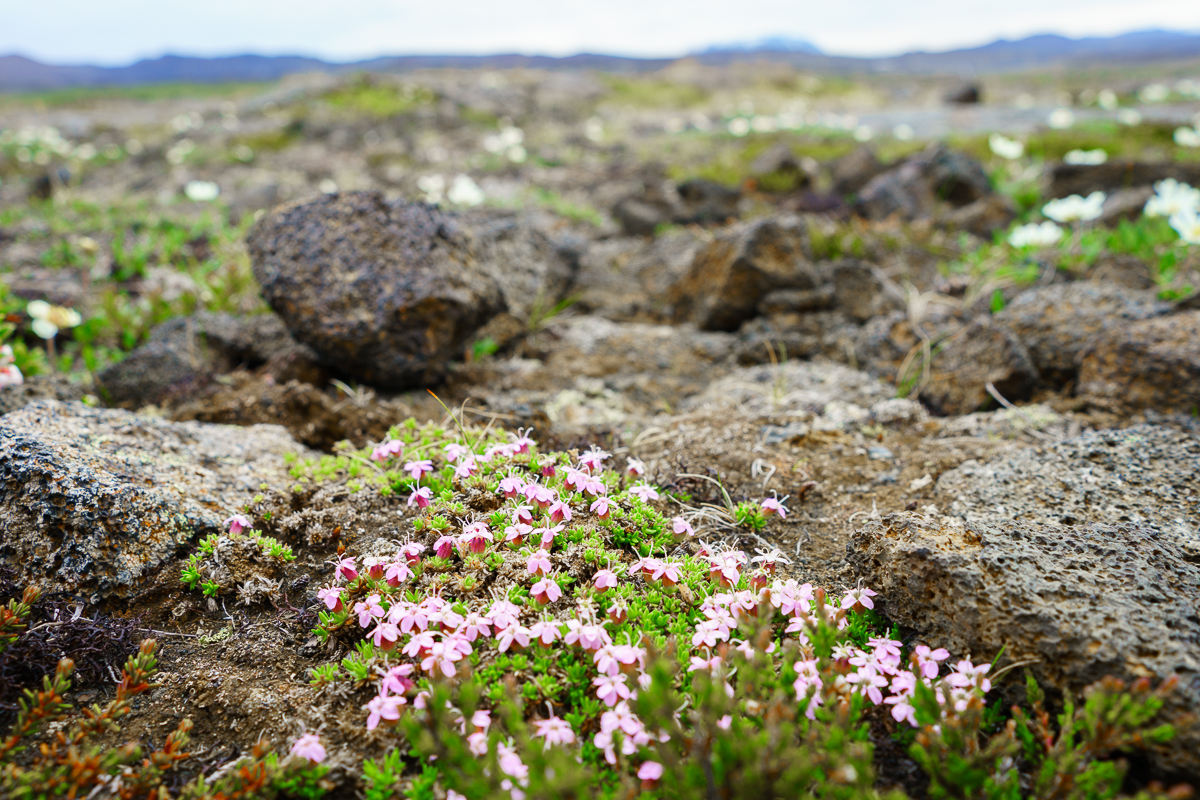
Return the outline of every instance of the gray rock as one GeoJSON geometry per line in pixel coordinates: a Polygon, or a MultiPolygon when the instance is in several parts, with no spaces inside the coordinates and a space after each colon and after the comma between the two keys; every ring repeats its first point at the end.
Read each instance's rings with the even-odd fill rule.
{"type": "Polygon", "coordinates": [[[895,283],[887,279],[879,268],[866,262],[850,259],[845,259],[832,264],[832,280],[836,305],[858,322],[865,322],[873,317],[904,309],[906,305],[904,294],[895,283]]]}
{"type": "Polygon", "coordinates": [[[677,282],[689,272],[703,240],[687,228],[668,232],[652,239],[622,237],[591,242],[581,259],[574,291],[580,293],[579,307],[616,321],[666,321],[665,299],[677,282]]]}
{"type": "MultiPolygon", "coordinates": [[[[127,358],[105,369],[98,377],[101,390],[109,402],[122,407],[135,408],[187,395],[206,383],[211,376],[239,367],[258,367],[271,362],[281,365],[287,362],[287,369],[298,374],[311,372],[317,355],[309,348],[299,344],[291,337],[280,318],[272,314],[241,318],[221,313],[202,312],[190,317],[169,320],[153,328],[146,343],[129,354],[127,358]]],[[[276,379],[286,379],[282,368],[276,379]]]]}
{"type": "Polygon", "coordinates": [[[1200,309],[1132,322],[1119,321],[1107,324],[1081,356],[1078,392],[1096,405],[1117,410],[1153,409],[1184,414],[1195,414],[1200,407],[1200,309]]]}
{"type": "Polygon", "coordinates": [[[1017,208],[1011,199],[1001,194],[989,194],[951,212],[941,222],[952,231],[967,231],[981,237],[990,238],[994,231],[1007,228],[1017,217],[1017,208]]]}
{"type": "Polygon", "coordinates": [[[857,193],[872,179],[887,169],[872,150],[866,147],[861,147],[853,152],[834,161],[829,167],[833,183],[832,188],[833,192],[840,195],[847,195],[857,193]]]}
{"type": "Polygon", "coordinates": [[[961,333],[946,340],[943,349],[934,356],[928,381],[921,390],[921,398],[936,411],[948,415],[967,414],[992,401],[986,389],[988,382],[992,383],[1002,396],[1011,401],[1027,399],[1040,380],[1036,368],[1026,348],[1010,330],[985,316],[972,321],[961,333]]]}
{"type": "Polygon", "coordinates": [[[901,512],[870,523],[855,533],[848,551],[851,572],[883,597],[882,610],[891,620],[916,629],[924,641],[983,662],[1003,650],[1006,662],[1035,661],[1029,668],[1042,685],[1075,692],[1108,675],[1124,678],[1150,677],[1160,681],[1178,673],[1181,680],[1159,717],[1178,725],[1175,740],[1151,752],[1159,772],[1180,775],[1200,772],[1200,726],[1193,724],[1200,705],[1200,567],[1187,561],[1179,547],[1154,529],[1135,525],[1040,526],[1024,521],[1003,521],[993,526],[901,512]]]}
{"type": "Polygon", "coordinates": [[[562,220],[541,215],[492,212],[486,215],[470,215],[463,220],[474,236],[479,265],[500,287],[508,314],[526,320],[537,306],[551,307],[570,293],[579,267],[579,259],[588,243],[570,234],[554,231],[554,225],[562,220]]]}
{"type": "Polygon", "coordinates": [[[108,595],[127,596],[197,536],[221,531],[221,521],[249,500],[263,481],[288,479],[283,457],[286,452],[308,452],[277,425],[259,425],[248,428],[167,421],[120,410],[94,409],[81,404],[41,400],[0,419],[0,558],[17,571],[20,582],[38,585],[47,590],[79,593],[93,602],[108,595]]]}
{"type": "Polygon", "coordinates": [[[769,292],[782,289],[811,290],[817,286],[816,276],[808,259],[808,230],[799,218],[785,217],[764,219],[732,226],[699,252],[685,277],[674,286],[671,294],[676,322],[692,322],[704,330],[734,330],[745,321],[756,315],[759,301],[769,292]]]}
{"type": "Polygon", "coordinates": [[[738,204],[742,194],[739,190],[701,179],[693,179],[679,184],[676,189],[680,199],[680,206],[673,215],[673,221],[679,224],[704,223],[723,223],[732,218],[736,218],[739,212],[738,204]]]}
{"type": "MultiPolygon", "coordinates": [[[[1176,542],[1189,558],[1200,560],[1200,511],[1194,499],[1200,495],[1200,441],[1188,433],[1170,427],[1142,424],[1119,430],[1095,431],[1046,447],[1023,450],[985,464],[970,461],[941,475],[936,487],[941,508],[967,522],[994,525],[1010,520],[1041,525],[1132,524],[1153,530],[1176,542]]],[[[1025,407],[1036,422],[1039,416],[1036,406],[1025,407]]]]}
{"type": "Polygon", "coordinates": [[[478,263],[470,238],[451,217],[430,206],[388,201],[377,191],[332,194],[275,209],[256,224],[247,240],[256,275],[265,297],[297,339],[313,348],[328,367],[381,387],[403,387],[436,381],[445,373],[449,360],[459,356],[474,331],[503,308],[502,294],[494,278],[478,263]]]}
{"type": "Polygon", "coordinates": [[[1082,353],[1106,325],[1148,318],[1170,311],[1169,304],[1159,302],[1152,291],[1135,291],[1113,284],[1079,282],[1041,287],[1023,292],[994,317],[994,321],[1011,329],[1023,342],[1043,378],[1055,385],[1061,385],[1076,376],[1082,353]]]}
{"type": "Polygon", "coordinates": [[[941,200],[955,207],[966,206],[992,193],[990,182],[981,165],[968,155],[950,149],[943,144],[937,142],[897,167],[875,177],[862,188],[856,208],[863,215],[871,219],[881,219],[896,215],[904,219],[914,219],[930,215],[941,200]]]}

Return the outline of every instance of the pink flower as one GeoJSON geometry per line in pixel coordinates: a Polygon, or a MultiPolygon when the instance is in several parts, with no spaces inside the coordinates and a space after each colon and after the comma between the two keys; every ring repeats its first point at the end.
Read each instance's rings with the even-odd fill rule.
{"type": "Polygon", "coordinates": [[[631,692],[626,683],[626,675],[603,675],[593,679],[593,684],[597,689],[597,698],[610,707],[615,706],[620,700],[630,698],[631,692]]]}
{"type": "Polygon", "coordinates": [[[533,530],[532,526],[522,523],[518,523],[506,527],[504,531],[505,537],[504,542],[514,547],[521,545],[525,536],[529,535],[533,530]]]}
{"type": "Polygon", "coordinates": [[[761,507],[764,517],[768,516],[772,513],[778,513],[781,519],[785,519],[787,515],[786,508],[777,498],[766,498],[761,503],[761,507]]]}
{"type": "Polygon", "coordinates": [[[628,604],[622,599],[618,598],[616,602],[607,610],[607,614],[612,623],[618,625],[623,624],[628,618],[628,604]]]}
{"type": "Polygon", "coordinates": [[[337,612],[341,610],[343,606],[341,596],[343,590],[341,587],[329,586],[318,591],[318,598],[325,603],[328,609],[333,612],[337,612]]]}
{"type": "MultiPolygon", "coordinates": [[[[467,736],[468,748],[474,756],[481,757],[487,754],[488,750],[488,741],[487,734],[483,732],[475,732],[467,736]]],[[[447,790],[447,800],[466,800],[465,796],[451,790],[447,790]]]]}
{"type": "Polygon", "coordinates": [[[691,664],[688,669],[689,672],[699,670],[706,671],[710,671],[719,667],[722,663],[722,659],[720,655],[714,655],[708,659],[701,657],[693,656],[690,660],[691,664]]]}
{"type": "Polygon", "coordinates": [[[531,631],[524,626],[517,624],[510,624],[496,636],[497,648],[501,653],[505,652],[511,648],[516,649],[528,647],[532,636],[531,631]]]}
{"type": "Polygon", "coordinates": [[[396,440],[390,440],[375,447],[372,452],[371,459],[377,461],[384,461],[403,452],[404,446],[403,442],[396,440]]]}
{"type": "Polygon", "coordinates": [[[898,695],[893,695],[884,699],[883,703],[892,705],[891,713],[893,717],[897,722],[906,721],[913,727],[917,727],[918,724],[915,718],[915,708],[911,704],[910,697],[898,695]]]}
{"type": "Polygon", "coordinates": [[[563,524],[551,526],[547,524],[540,528],[533,529],[533,533],[540,533],[540,547],[547,550],[552,547],[554,538],[557,534],[562,532],[564,528],[563,524]]]}
{"type": "Polygon", "coordinates": [[[544,647],[548,647],[556,641],[560,635],[559,625],[554,619],[536,621],[529,629],[531,636],[534,640],[539,640],[544,647]]]}
{"type": "Polygon", "coordinates": [[[588,475],[584,472],[569,466],[566,471],[566,476],[564,480],[566,486],[573,488],[576,492],[583,491],[583,487],[588,479],[588,475]]]}
{"type": "Polygon", "coordinates": [[[505,497],[510,499],[523,492],[525,485],[524,480],[520,477],[511,475],[502,479],[499,484],[499,490],[503,493],[505,497]]]}
{"type": "Polygon", "coordinates": [[[354,581],[358,576],[354,557],[344,557],[337,562],[335,573],[348,581],[354,581]]]}
{"type": "Polygon", "coordinates": [[[416,685],[409,677],[414,672],[414,666],[410,664],[402,664],[391,667],[382,677],[380,684],[380,695],[391,693],[404,695],[416,685]]]}
{"type": "Polygon", "coordinates": [[[513,524],[529,524],[533,523],[532,506],[520,505],[512,508],[513,520],[513,524]]]}
{"type": "Polygon", "coordinates": [[[433,465],[431,460],[417,460],[405,463],[403,470],[408,472],[414,480],[420,480],[422,476],[433,471],[433,465]]]}
{"type": "Polygon", "coordinates": [[[611,569],[600,569],[593,578],[595,587],[598,592],[603,592],[611,588],[616,588],[618,584],[617,575],[611,569]]]}
{"type": "Polygon", "coordinates": [[[562,522],[569,522],[572,518],[572,512],[569,504],[560,499],[555,501],[549,508],[549,512],[550,520],[555,523],[562,522]]]}
{"type": "Polygon", "coordinates": [[[486,637],[491,636],[490,620],[480,616],[477,612],[470,612],[459,627],[459,633],[469,641],[474,641],[481,636],[486,637]]]}
{"type": "Polygon", "coordinates": [[[567,623],[568,631],[564,638],[565,644],[572,645],[578,643],[584,650],[595,651],[606,645],[611,644],[611,638],[606,630],[600,624],[585,624],[577,619],[569,619],[567,623]]]}
{"type": "Polygon", "coordinates": [[[643,782],[652,784],[661,779],[664,773],[664,768],[660,763],[652,761],[646,761],[639,768],[637,775],[643,782]]]}
{"type": "Polygon", "coordinates": [[[607,494],[607,485],[597,477],[588,476],[584,482],[581,491],[595,497],[607,494]]]}
{"type": "Polygon", "coordinates": [[[660,562],[655,565],[651,575],[651,580],[660,581],[667,587],[673,586],[680,582],[682,564],[677,562],[660,562]]]}
{"type": "Polygon", "coordinates": [[[537,484],[530,484],[533,488],[533,493],[526,492],[526,497],[543,509],[550,507],[558,498],[556,491],[548,487],[537,484]]]}
{"type": "Polygon", "coordinates": [[[575,737],[571,726],[564,720],[555,716],[545,720],[535,720],[534,724],[537,729],[533,736],[545,738],[545,749],[554,744],[568,745],[574,743],[575,737]]]}
{"type": "Polygon", "coordinates": [[[321,745],[318,734],[309,733],[299,737],[290,750],[291,755],[305,758],[313,764],[318,764],[325,760],[327,754],[325,748],[321,745]]]}
{"type": "Polygon", "coordinates": [[[493,536],[485,522],[478,521],[470,524],[465,528],[462,538],[468,545],[470,552],[475,553],[482,553],[486,549],[487,543],[493,541],[493,536]]]}
{"type": "Polygon", "coordinates": [[[592,472],[598,471],[602,469],[602,462],[608,458],[611,454],[593,445],[591,449],[580,456],[580,465],[592,472]]]}
{"type": "Polygon", "coordinates": [[[472,717],[471,724],[475,727],[477,732],[486,732],[490,727],[491,722],[490,711],[481,709],[474,712],[472,717]]]}
{"type": "Polygon", "coordinates": [[[384,573],[384,569],[385,559],[373,556],[368,556],[363,558],[363,568],[367,575],[372,579],[377,580],[383,577],[384,573]]]}
{"type": "Polygon", "coordinates": [[[720,729],[727,730],[731,729],[732,719],[732,715],[726,714],[718,720],[717,724],[720,729]]]}
{"type": "Polygon", "coordinates": [[[875,705],[881,704],[883,700],[880,688],[888,685],[888,679],[879,674],[874,666],[869,664],[861,667],[856,671],[845,676],[847,682],[855,685],[861,693],[866,695],[875,705]]]}
{"type": "Polygon", "coordinates": [[[672,519],[673,530],[676,535],[685,535],[690,536],[694,535],[694,531],[691,525],[681,516],[678,516],[672,519]]]}
{"type": "Polygon", "coordinates": [[[371,623],[385,616],[386,612],[380,603],[381,597],[377,594],[372,594],[364,602],[360,602],[355,604],[353,611],[358,616],[360,627],[364,628],[368,627],[371,623]]]}
{"type": "Polygon", "coordinates": [[[605,496],[600,496],[590,505],[590,511],[601,519],[608,519],[610,515],[609,499],[605,496]]]}
{"type": "Polygon", "coordinates": [[[532,428],[527,431],[524,429],[518,429],[517,436],[512,445],[512,452],[515,454],[524,454],[528,453],[531,447],[536,447],[536,442],[527,434],[533,430],[532,428]]]}
{"type": "Polygon", "coordinates": [[[420,561],[421,554],[426,550],[425,545],[415,542],[409,542],[401,548],[400,553],[406,560],[409,565],[414,565],[420,561]]]}
{"type": "Polygon", "coordinates": [[[444,535],[437,540],[434,545],[435,555],[440,558],[445,559],[449,558],[456,540],[453,537],[444,535]]]}
{"type": "Polygon", "coordinates": [[[646,469],[644,464],[641,460],[631,457],[627,457],[627,466],[626,470],[629,475],[634,476],[644,476],[646,469]]]}
{"type": "Polygon", "coordinates": [[[546,576],[552,569],[551,563],[545,551],[539,549],[535,551],[530,556],[527,563],[528,572],[533,575],[546,576]]]}
{"type": "Polygon", "coordinates": [[[556,581],[549,577],[544,577],[543,579],[534,584],[530,591],[531,595],[540,603],[544,605],[556,601],[562,597],[562,592],[556,581]]]}
{"type": "Polygon", "coordinates": [[[937,677],[939,670],[938,662],[946,660],[949,656],[949,652],[942,648],[932,650],[924,645],[920,645],[915,648],[911,657],[918,665],[923,676],[930,679],[937,677]]]}
{"type": "Polygon", "coordinates": [[[386,581],[390,586],[395,587],[399,586],[401,582],[413,577],[414,573],[410,568],[408,561],[397,559],[388,565],[386,570],[385,577],[386,581]]]}
{"type": "Polygon", "coordinates": [[[878,595],[875,591],[868,589],[859,587],[848,591],[841,602],[841,609],[873,609],[874,605],[870,598],[878,595]]]}
{"type": "Polygon", "coordinates": [[[506,628],[516,623],[519,619],[520,607],[505,599],[498,599],[493,602],[487,613],[487,619],[499,630],[506,628]]]}
{"type": "Polygon", "coordinates": [[[454,474],[456,478],[461,479],[470,477],[476,473],[479,469],[475,455],[465,455],[459,462],[455,468],[454,474]]]}
{"type": "Polygon", "coordinates": [[[401,707],[407,703],[406,697],[399,695],[385,695],[381,694],[372,699],[367,706],[369,713],[367,724],[367,731],[375,730],[381,720],[395,721],[399,720],[401,707]]]}
{"type": "Polygon", "coordinates": [[[431,504],[433,497],[432,490],[428,487],[418,487],[410,496],[407,501],[407,506],[411,508],[415,506],[421,509],[427,508],[431,504]]]}
{"type": "Polygon", "coordinates": [[[394,624],[385,620],[381,620],[377,622],[375,629],[369,635],[372,639],[375,645],[385,651],[389,651],[393,649],[400,635],[400,629],[394,624]]]}
{"type": "Polygon", "coordinates": [[[229,526],[229,532],[233,535],[239,535],[243,529],[251,528],[251,521],[243,515],[239,514],[235,514],[223,521],[223,525],[229,526]]]}
{"type": "Polygon", "coordinates": [[[651,500],[657,500],[660,496],[656,489],[652,486],[643,482],[630,488],[630,492],[641,499],[644,502],[648,502],[651,500]]]}
{"type": "Polygon", "coordinates": [[[443,641],[434,643],[426,657],[422,662],[421,669],[430,674],[440,668],[445,677],[454,677],[456,673],[455,662],[462,659],[463,654],[456,648],[443,641]]]}
{"type": "Polygon", "coordinates": [[[14,364],[8,364],[4,365],[0,365],[0,388],[21,385],[24,383],[24,378],[19,368],[14,364]]]}
{"type": "Polygon", "coordinates": [[[463,455],[470,452],[469,448],[457,443],[450,443],[444,447],[444,452],[449,463],[454,463],[463,455]]]}

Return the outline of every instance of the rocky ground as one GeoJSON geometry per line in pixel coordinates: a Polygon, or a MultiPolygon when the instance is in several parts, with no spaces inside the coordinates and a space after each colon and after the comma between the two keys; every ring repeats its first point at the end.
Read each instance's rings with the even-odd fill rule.
{"type": "MultiPolygon", "coordinates": [[[[0,101],[0,303],[25,380],[0,392],[0,600],[38,584],[45,664],[0,663],[0,726],[12,721],[16,695],[66,654],[91,667],[71,697],[88,702],[112,692],[111,672],[143,635],[160,640],[160,684],[125,722],[123,737],[159,741],[184,715],[194,720],[192,775],[231,761],[263,737],[280,744],[322,726],[343,797],[362,787],[357,766],[395,744],[361,729],[365,694],[309,688],[310,670],[346,654],[347,642],[312,634],[334,555],[372,553],[412,535],[417,513],[392,489],[363,481],[350,460],[317,477],[295,465],[381,443],[404,419],[533,432],[542,452],[601,446],[619,463],[638,458],[664,494],[662,514],[689,513],[700,539],[783,551],[785,575],[839,592],[863,584],[880,592],[879,610],[909,636],[962,657],[1024,664],[1051,691],[1074,692],[1104,676],[1181,680],[1163,713],[1179,730],[1174,742],[1137,758],[1133,781],[1200,776],[1200,437],[1200,251],[1141,209],[1162,178],[1200,183],[1200,153],[1175,132],[1198,108],[1190,93],[1145,106],[1134,83],[1111,85],[1121,108],[1097,104],[1104,76],[1077,76],[1034,90],[1009,77],[984,82],[984,106],[945,106],[946,83],[839,82],[764,68],[714,71],[682,66],[649,78],[527,73],[446,73],[289,81],[280,86],[155,100],[32,98],[0,101]],[[241,511],[298,554],[289,564],[229,563],[238,592],[215,599],[182,585],[179,573],[200,542],[241,511]],[[1038,247],[1012,246],[1007,235],[1055,197],[1106,191],[1103,214],[1038,247]],[[703,509],[786,495],[789,515],[752,532],[703,509]],[[30,300],[78,309],[83,324],[60,327],[53,354],[31,328],[30,300]],[[1004,159],[986,139],[998,126],[1025,143],[1025,155],[1004,159]],[[116,645],[79,653],[82,625],[105,629],[116,645]],[[1066,153],[1103,147],[1107,164],[1063,164],[1066,153]],[[1076,116],[1067,127],[1042,124],[1057,106],[1076,116]]],[[[912,764],[897,756],[883,782],[921,795],[912,764]]]]}

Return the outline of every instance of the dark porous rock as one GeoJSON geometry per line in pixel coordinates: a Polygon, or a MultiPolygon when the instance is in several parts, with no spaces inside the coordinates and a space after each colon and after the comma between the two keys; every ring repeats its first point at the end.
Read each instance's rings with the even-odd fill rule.
{"type": "Polygon", "coordinates": [[[312,347],[330,369],[380,387],[399,388],[437,381],[445,374],[449,360],[460,356],[472,333],[503,308],[503,296],[494,278],[477,262],[470,238],[451,217],[429,205],[389,202],[378,192],[337,193],[277,208],[257,223],[247,239],[255,273],[265,297],[297,340],[312,347]]]}
{"type": "Polygon", "coordinates": [[[316,353],[293,339],[280,318],[272,314],[242,318],[220,313],[203,312],[189,317],[172,319],[155,327],[145,344],[135,350],[125,359],[105,369],[99,376],[101,391],[110,403],[129,408],[161,403],[190,394],[208,384],[213,375],[239,368],[256,368],[268,363],[272,372],[320,378],[321,372],[316,366],[316,353]]]}
{"type": "Polygon", "coordinates": [[[545,214],[516,214],[509,212],[490,212],[485,214],[473,214],[463,219],[474,235],[479,266],[498,283],[509,314],[525,320],[538,305],[552,306],[570,293],[579,265],[579,259],[588,243],[568,232],[555,229],[557,219],[545,214]]]}
{"type": "Polygon", "coordinates": [[[830,169],[832,180],[832,190],[835,194],[848,195],[857,193],[875,177],[888,168],[880,161],[872,149],[865,147],[861,147],[851,153],[832,162],[830,169]]]}
{"type": "Polygon", "coordinates": [[[616,321],[664,322],[667,318],[666,297],[677,282],[688,273],[705,240],[687,228],[668,231],[652,239],[619,237],[591,242],[580,260],[580,267],[573,291],[577,293],[579,308],[616,321]]]}
{"type": "Polygon", "coordinates": [[[1164,425],[1140,424],[1126,428],[1092,431],[1046,447],[1025,449],[986,464],[970,461],[941,475],[936,486],[938,506],[969,523],[1000,524],[1009,519],[1041,525],[1121,524],[1132,521],[1154,530],[1178,544],[1188,559],[1200,563],[1200,510],[1194,499],[1200,492],[1200,441],[1191,433],[1164,425]]]}
{"type": "Polygon", "coordinates": [[[915,629],[923,641],[984,662],[1004,651],[1005,663],[1034,662],[1028,667],[1043,686],[1076,692],[1106,676],[1163,680],[1178,674],[1181,681],[1160,713],[1160,720],[1177,724],[1176,739],[1151,751],[1158,773],[1180,776],[1200,773],[1200,728],[1194,721],[1200,706],[1200,566],[1188,562],[1179,547],[1154,530],[1141,525],[1044,526],[1011,520],[991,525],[900,512],[868,524],[855,533],[848,550],[851,573],[885,597],[882,610],[891,620],[915,629]]]}
{"type": "Polygon", "coordinates": [[[1146,261],[1134,255],[1107,252],[1099,254],[1086,274],[1087,279],[1099,283],[1108,283],[1135,290],[1153,289],[1157,285],[1154,278],[1154,271],[1146,261]]]}
{"type": "Polygon", "coordinates": [[[636,236],[653,236],[659,225],[664,225],[670,222],[670,209],[639,197],[629,197],[621,200],[613,208],[612,213],[627,235],[636,236]]]}
{"type": "Polygon", "coordinates": [[[758,303],[767,292],[783,289],[814,289],[817,283],[808,255],[808,232],[802,221],[792,217],[766,219],[735,225],[698,252],[688,274],[673,287],[670,298],[673,303],[675,322],[692,322],[704,330],[735,330],[745,321],[756,315],[758,303]]]}
{"type": "Polygon", "coordinates": [[[1113,192],[1123,189],[1149,186],[1157,181],[1170,178],[1193,185],[1200,183],[1200,164],[1184,162],[1139,162],[1126,159],[1111,159],[1100,165],[1076,165],[1061,163],[1055,164],[1050,170],[1050,181],[1046,197],[1057,198],[1077,194],[1085,196],[1095,191],[1113,192]]]}
{"type": "Polygon", "coordinates": [[[971,105],[980,103],[982,99],[982,88],[977,84],[967,84],[956,89],[950,92],[946,95],[945,100],[948,104],[957,105],[971,105]]]}
{"type": "Polygon", "coordinates": [[[895,283],[886,278],[879,268],[869,263],[853,259],[844,259],[833,264],[831,270],[836,306],[861,323],[873,317],[904,309],[906,304],[903,293],[895,283]]]}
{"type": "Polygon", "coordinates": [[[679,184],[676,189],[680,199],[680,207],[675,214],[673,220],[677,224],[708,223],[723,223],[739,215],[738,205],[741,195],[740,191],[711,181],[700,179],[693,179],[679,184]]]}
{"type": "Polygon", "coordinates": [[[1039,382],[1039,374],[1026,348],[1011,330],[984,317],[979,317],[970,323],[961,333],[946,340],[943,349],[933,357],[929,379],[921,391],[921,398],[936,412],[947,415],[967,414],[979,409],[986,403],[993,402],[986,388],[991,382],[997,391],[1010,401],[1027,399],[1039,382]]]}
{"type": "Polygon", "coordinates": [[[772,147],[756,158],[750,167],[750,174],[756,177],[759,188],[769,192],[789,192],[809,186],[812,181],[811,177],[803,167],[801,162],[787,144],[781,142],[772,147]]]}
{"type": "Polygon", "coordinates": [[[93,601],[110,595],[127,596],[197,536],[220,532],[222,520],[250,500],[263,480],[287,480],[284,453],[304,451],[281,427],[260,425],[252,429],[173,422],[120,410],[96,409],[77,403],[42,400],[0,418],[0,559],[16,571],[20,582],[41,586],[44,590],[77,593],[93,601]]]}
{"type": "Polygon", "coordinates": [[[1025,345],[1043,378],[1053,385],[1061,386],[1076,376],[1082,353],[1105,326],[1162,315],[1171,309],[1169,305],[1158,301],[1153,291],[1133,291],[1115,284],[1076,282],[1042,287],[1022,292],[994,317],[995,322],[1006,326],[1014,332],[1025,345]]]}
{"type": "Polygon", "coordinates": [[[1012,200],[1001,194],[990,194],[949,213],[943,220],[943,224],[952,231],[967,231],[981,237],[990,238],[994,231],[1007,228],[1017,217],[1017,209],[1012,200]]]}
{"type": "Polygon", "coordinates": [[[1200,309],[1132,322],[1123,320],[1106,325],[1082,356],[1079,377],[1078,394],[1100,407],[1127,410],[1145,409],[1192,414],[1200,407],[1200,309]]]}
{"type": "Polygon", "coordinates": [[[861,190],[856,208],[864,216],[871,219],[881,219],[896,215],[904,219],[913,219],[930,216],[940,200],[954,207],[966,206],[992,193],[989,179],[978,161],[967,155],[937,143],[907,160],[899,166],[875,177],[861,190]]]}
{"type": "Polygon", "coordinates": [[[762,315],[771,316],[786,314],[800,314],[831,309],[835,306],[837,300],[833,283],[825,283],[813,289],[803,290],[788,289],[772,291],[763,297],[758,306],[758,310],[762,315]]]}

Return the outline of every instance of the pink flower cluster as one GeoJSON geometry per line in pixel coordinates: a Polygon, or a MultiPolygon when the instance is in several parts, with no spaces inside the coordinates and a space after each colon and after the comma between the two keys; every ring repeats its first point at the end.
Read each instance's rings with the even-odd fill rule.
{"type": "Polygon", "coordinates": [[[0,346],[0,389],[9,386],[20,385],[24,383],[23,375],[20,370],[15,364],[15,360],[14,353],[10,345],[6,345],[0,346]]]}

